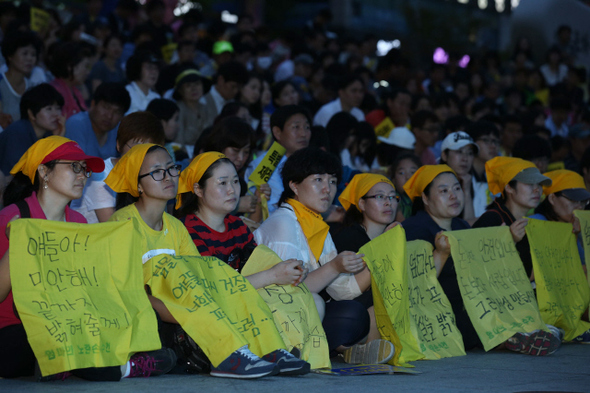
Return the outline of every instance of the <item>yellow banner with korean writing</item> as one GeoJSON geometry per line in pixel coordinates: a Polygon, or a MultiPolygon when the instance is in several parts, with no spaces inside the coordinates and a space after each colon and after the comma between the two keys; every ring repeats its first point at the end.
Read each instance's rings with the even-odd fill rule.
{"type": "Polygon", "coordinates": [[[375,133],[377,137],[381,136],[387,138],[395,126],[390,117],[386,117],[384,120],[375,127],[375,133]]]}
{"type": "MultiPolygon", "coordinates": [[[[584,261],[587,269],[590,264],[589,259],[590,261],[590,211],[574,210],[574,215],[579,219],[581,228],[581,232],[579,235],[583,246],[584,252],[584,261]]],[[[589,286],[590,284],[590,276],[588,279],[589,286]]]]}
{"type": "Polygon", "coordinates": [[[377,320],[377,324],[383,338],[390,340],[394,343],[396,352],[392,360],[394,365],[407,365],[408,362],[425,358],[411,330],[409,306],[407,262],[406,255],[406,242],[405,231],[399,225],[374,239],[362,247],[358,252],[365,254],[364,259],[371,273],[375,312],[377,320]],[[393,332],[387,330],[393,325],[393,332]],[[382,332],[383,327],[388,329],[382,332]],[[381,309],[382,305],[386,312],[381,309]],[[400,341],[397,345],[395,341],[400,341]],[[376,296],[379,300],[375,301],[376,296]]]}
{"type": "Polygon", "coordinates": [[[215,368],[234,351],[245,345],[258,356],[263,356],[277,349],[286,347],[274,323],[272,314],[265,302],[244,276],[238,273],[224,262],[214,257],[158,255],[144,263],[144,281],[150,286],[153,296],[161,300],[175,319],[208,357],[215,368]]]}
{"type": "Polygon", "coordinates": [[[408,270],[408,290],[410,305],[410,321],[412,333],[418,342],[421,351],[427,359],[431,360],[449,357],[465,355],[465,351],[462,336],[455,323],[455,316],[449,301],[438,281],[433,256],[433,246],[428,242],[421,240],[407,242],[408,270]]]}
{"type": "Polygon", "coordinates": [[[509,227],[504,226],[445,232],[449,240],[458,282],[465,308],[485,350],[489,351],[518,332],[530,332],[537,329],[548,330],[540,315],[533,290],[514,244],[509,227]]]}
{"type": "Polygon", "coordinates": [[[144,289],[141,266],[132,262],[140,259],[140,239],[135,235],[134,221],[126,221],[88,225],[32,219],[21,219],[11,223],[10,252],[10,271],[14,301],[43,375],[47,375],[80,368],[114,366],[125,364],[132,353],[159,349],[161,345],[158,334],[156,318],[144,289]]]}
{"type": "Polygon", "coordinates": [[[590,328],[590,323],[580,319],[588,308],[590,301],[590,290],[582,266],[576,243],[576,238],[572,231],[572,224],[566,223],[545,221],[530,219],[525,229],[529,240],[535,278],[537,298],[541,315],[545,323],[564,329],[564,341],[570,341],[590,328]]]}
{"type": "Polygon", "coordinates": [[[249,177],[249,181],[258,186],[259,186],[268,182],[271,176],[276,169],[286,151],[286,149],[277,142],[275,141],[267,152],[264,157],[249,177]]]}
{"type": "Polygon", "coordinates": [[[35,7],[30,7],[30,24],[31,30],[40,33],[44,33],[49,26],[50,20],[51,17],[49,13],[39,8],[35,7]]]}
{"type": "MultiPolygon", "coordinates": [[[[273,315],[275,324],[289,351],[295,346],[300,350],[302,359],[310,363],[312,369],[331,368],[328,343],[313,297],[306,285],[302,283],[297,286],[273,284],[257,290],[260,295],[268,305],[273,315]]],[[[281,261],[280,257],[266,246],[259,245],[250,256],[242,271],[243,276],[248,276],[269,269],[281,261]]]]}

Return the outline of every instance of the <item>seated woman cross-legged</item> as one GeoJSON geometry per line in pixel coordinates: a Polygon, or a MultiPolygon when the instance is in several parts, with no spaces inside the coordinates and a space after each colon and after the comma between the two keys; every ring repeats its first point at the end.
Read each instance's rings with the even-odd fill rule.
{"type": "Polygon", "coordinates": [[[369,334],[371,323],[371,317],[364,302],[370,295],[370,274],[361,256],[351,251],[345,251],[338,254],[329,232],[329,227],[322,219],[320,214],[325,212],[331,205],[335,195],[341,169],[336,157],[318,148],[310,147],[295,152],[286,162],[281,172],[284,190],[279,202],[279,208],[253,233],[257,243],[267,245],[284,260],[293,258],[302,261],[310,272],[304,282],[314,296],[327,338],[330,350],[342,353],[348,363],[385,363],[395,354],[393,346],[389,341],[377,339],[360,344],[369,334]],[[326,300],[325,305],[320,292],[326,300]]]}
{"type": "MultiPolygon", "coordinates": [[[[10,278],[8,261],[9,251],[9,241],[6,231],[7,224],[15,218],[31,218],[79,223],[86,223],[86,219],[68,206],[71,201],[81,197],[84,185],[93,172],[102,172],[105,166],[103,161],[98,157],[87,156],[74,141],[58,136],[52,136],[39,140],[29,148],[10,172],[15,176],[7,191],[16,203],[8,206],[0,212],[0,255],[4,255],[0,261],[0,360],[0,378],[10,378],[33,375],[36,359],[28,340],[26,331],[18,316],[12,294],[12,284],[10,278]]],[[[120,366],[78,369],[41,378],[41,381],[64,379],[72,374],[83,379],[98,381],[117,381],[124,377],[154,376],[164,374],[172,368],[176,361],[176,357],[173,351],[166,349],[134,354],[127,363],[120,366]]],[[[19,261],[10,261],[15,264],[19,261]]]]}
{"type": "MultiPolygon", "coordinates": [[[[161,254],[180,256],[200,256],[183,223],[165,212],[167,203],[177,195],[180,166],[175,164],[165,148],[154,144],[140,144],[132,147],[116,164],[105,181],[108,186],[135,202],[120,209],[109,220],[114,221],[136,219],[143,242],[142,258],[144,264],[151,258],[161,254]]],[[[196,328],[200,336],[190,337],[212,361],[211,375],[216,377],[239,378],[256,378],[279,373],[286,374],[302,374],[309,371],[309,364],[297,358],[283,348],[277,348],[274,343],[283,342],[273,323],[272,330],[267,330],[267,335],[258,339],[260,348],[265,354],[261,359],[247,348],[251,343],[238,328],[232,324],[208,320],[196,328]],[[230,347],[220,348],[220,342],[230,343],[230,347]],[[214,358],[220,361],[214,363],[214,358]]],[[[162,300],[153,295],[148,294],[152,306],[162,321],[171,324],[179,324],[162,300]]],[[[235,272],[223,266],[213,264],[211,268],[219,271],[220,276],[227,276],[235,272]]],[[[144,273],[144,283],[149,287],[149,274],[144,273]]],[[[171,342],[168,337],[160,331],[162,341],[171,342]]],[[[239,313],[246,313],[245,307],[234,310],[239,313]]],[[[237,315],[239,321],[247,315],[237,315]]],[[[259,296],[252,287],[253,296],[259,296]]],[[[211,294],[203,292],[207,297],[211,294]]]]}

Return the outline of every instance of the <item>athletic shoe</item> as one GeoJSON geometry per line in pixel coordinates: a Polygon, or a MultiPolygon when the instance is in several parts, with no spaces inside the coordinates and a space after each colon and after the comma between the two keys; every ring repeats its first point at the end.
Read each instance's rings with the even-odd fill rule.
{"type": "Polygon", "coordinates": [[[586,344],[590,344],[590,330],[588,330],[576,337],[572,340],[572,342],[586,344]]]}
{"type": "Polygon", "coordinates": [[[154,351],[137,353],[132,356],[129,361],[131,368],[130,373],[126,378],[158,376],[168,373],[176,364],[177,360],[176,355],[172,349],[168,348],[164,348],[154,351]]]}
{"type": "Polygon", "coordinates": [[[286,375],[304,375],[310,373],[310,364],[307,362],[296,357],[292,354],[283,349],[278,349],[262,357],[262,360],[272,363],[278,364],[279,370],[279,374],[286,375]]]}
{"type": "Polygon", "coordinates": [[[387,363],[392,358],[395,353],[395,349],[392,343],[386,340],[378,339],[365,344],[357,344],[345,350],[342,354],[346,363],[353,364],[380,364],[387,363]]]}
{"type": "Polygon", "coordinates": [[[249,379],[258,378],[266,376],[278,374],[279,368],[277,364],[268,362],[263,360],[253,353],[245,346],[235,351],[227,358],[216,367],[212,367],[210,374],[211,376],[228,378],[249,379]]]}
{"type": "MultiPolygon", "coordinates": [[[[559,330],[552,332],[548,332],[541,330],[536,330],[529,333],[517,333],[506,341],[505,346],[508,350],[534,356],[545,356],[554,353],[561,346],[561,335],[559,330]]],[[[559,329],[557,328],[551,329],[548,324],[549,330],[559,329]]]]}

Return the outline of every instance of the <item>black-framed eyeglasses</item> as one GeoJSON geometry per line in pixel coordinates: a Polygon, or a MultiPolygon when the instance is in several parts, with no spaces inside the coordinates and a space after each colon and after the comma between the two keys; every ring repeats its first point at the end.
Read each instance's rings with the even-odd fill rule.
{"type": "Polygon", "coordinates": [[[363,196],[362,199],[374,199],[379,202],[382,203],[386,201],[393,202],[394,198],[398,203],[400,199],[401,198],[397,195],[391,195],[375,194],[377,195],[367,196],[363,196]]]}
{"type": "Polygon", "coordinates": [[[61,162],[59,161],[55,163],[58,164],[66,164],[71,166],[72,170],[75,174],[78,174],[84,171],[84,175],[87,179],[88,178],[93,174],[92,170],[88,169],[86,165],[84,165],[77,161],[71,162],[61,162]]]}
{"type": "Polygon", "coordinates": [[[147,176],[151,176],[155,181],[162,181],[166,178],[166,173],[171,177],[178,177],[180,174],[181,165],[173,165],[166,169],[158,169],[142,175],[139,175],[138,179],[141,179],[147,176]]]}

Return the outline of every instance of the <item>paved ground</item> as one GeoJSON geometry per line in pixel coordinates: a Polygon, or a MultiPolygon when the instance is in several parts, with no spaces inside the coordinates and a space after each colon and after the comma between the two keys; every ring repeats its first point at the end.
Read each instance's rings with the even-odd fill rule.
{"type": "MultiPolygon", "coordinates": [[[[370,391],[381,392],[524,392],[538,391],[590,392],[590,345],[569,344],[563,346],[556,354],[546,357],[535,357],[500,351],[496,352],[471,351],[467,356],[433,361],[414,362],[416,371],[421,371],[419,375],[404,374],[353,376],[336,376],[313,374],[300,377],[272,377],[249,381],[214,378],[207,375],[189,376],[168,375],[154,378],[138,379],[127,379],[120,382],[87,382],[73,377],[63,382],[37,383],[27,379],[9,380],[0,380],[0,392],[106,392],[111,393],[156,392],[160,393],[205,392],[244,392],[249,391],[287,393],[292,392],[303,393],[352,392],[370,391]]],[[[343,363],[332,366],[344,367],[343,363]]]]}

